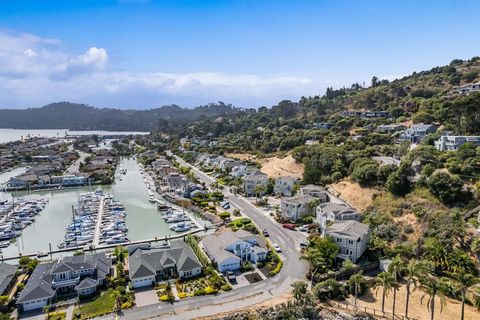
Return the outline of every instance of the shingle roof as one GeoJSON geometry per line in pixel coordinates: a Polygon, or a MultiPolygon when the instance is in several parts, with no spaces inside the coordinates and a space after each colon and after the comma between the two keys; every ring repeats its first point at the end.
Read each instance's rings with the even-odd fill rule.
{"type": "Polygon", "coordinates": [[[159,247],[155,248],[143,247],[138,247],[131,251],[130,252],[129,262],[130,278],[136,278],[148,276],[156,274],[156,270],[161,270],[166,265],[175,264],[177,271],[185,271],[194,269],[202,266],[192,249],[182,241],[172,241],[170,247],[159,247]]]}
{"type": "Polygon", "coordinates": [[[0,262],[0,295],[2,295],[5,291],[9,285],[15,275],[16,271],[17,271],[18,267],[17,265],[12,265],[4,262],[0,262]]]}
{"type": "Polygon", "coordinates": [[[76,285],[75,290],[78,290],[87,288],[96,287],[97,285],[97,281],[93,280],[92,278],[86,277],[80,283],[76,285]]]}
{"type": "Polygon", "coordinates": [[[55,262],[49,262],[51,263],[40,264],[36,267],[34,271],[30,277],[25,287],[22,291],[16,303],[21,303],[29,301],[34,300],[49,298],[53,297],[55,294],[55,290],[52,289],[51,284],[51,280],[52,280],[50,272],[55,262]]]}
{"type": "Polygon", "coordinates": [[[336,222],[327,228],[326,233],[329,234],[335,233],[336,234],[346,236],[356,240],[366,235],[371,231],[368,225],[352,220],[336,222]]]}
{"type": "Polygon", "coordinates": [[[280,200],[283,202],[297,204],[307,204],[312,202],[315,200],[317,200],[313,197],[308,195],[296,195],[298,196],[290,197],[285,197],[280,200]]]}

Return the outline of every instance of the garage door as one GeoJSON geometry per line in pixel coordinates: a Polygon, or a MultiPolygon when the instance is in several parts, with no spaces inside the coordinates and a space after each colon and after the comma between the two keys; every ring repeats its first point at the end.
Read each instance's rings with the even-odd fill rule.
{"type": "Polygon", "coordinates": [[[24,311],[27,311],[31,310],[40,309],[44,307],[47,304],[46,301],[42,301],[40,302],[36,302],[22,305],[24,306],[24,311]]]}

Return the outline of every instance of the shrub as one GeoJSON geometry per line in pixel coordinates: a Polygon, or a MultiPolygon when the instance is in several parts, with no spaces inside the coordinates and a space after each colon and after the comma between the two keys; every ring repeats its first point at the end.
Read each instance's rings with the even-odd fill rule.
{"type": "Polygon", "coordinates": [[[121,308],[122,309],[128,309],[132,307],[132,303],[129,301],[122,303],[121,308]]]}
{"type": "Polygon", "coordinates": [[[218,290],[210,286],[207,286],[204,291],[206,291],[204,292],[208,295],[210,294],[214,294],[218,293],[218,290]]]}
{"type": "Polygon", "coordinates": [[[165,302],[169,301],[173,301],[174,297],[173,295],[163,295],[160,297],[160,301],[165,302]]]}
{"type": "Polygon", "coordinates": [[[228,284],[224,285],[221,287],[222,292],[223,291],[228,291],[232,290],[232,286],[228,284]]]}
{"type": "Polygon", "coordinates": [[[178,292],[178,297],[181,299],[185,298],[186,296],[187,298],[187,294],[184,292],[178,292]]]}
{"type": "Polygon", "coordinates": [[[194,296],[199,296],[204,295],[206,294],[206,290],[204,289],[199,289],[194,291],[194,296]]]}
{"type": "Polygon", "coordinates": [[[270,273],[271,278],[272,277],[279,273],[281,269],[283,266],[283,262],[281,261],[279,261],[277,265],[274,270],[273,269],[270,273]]]}
{"type": "Polygon", "coordinates": [[[230,213],[225,211],[225,212],[220,213],[219,216],[222,220],[225,220],[230,217],[230,213]]]}

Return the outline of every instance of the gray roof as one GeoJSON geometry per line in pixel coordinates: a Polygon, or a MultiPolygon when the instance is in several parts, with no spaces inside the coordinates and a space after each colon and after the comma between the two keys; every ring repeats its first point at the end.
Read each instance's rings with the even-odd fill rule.
{"type": "Polygon", "coordinates": [[[76,285],[75,290],[79,290],[89,288],[98,286],[97,285],[97,281],[89,277],[85,277],[80,283],[76,285]]]}
{"type": "Polygon", "coordinates": [[[18,268],[18,266],[16,265],[12,265],[4,262],[0,262],[0,295],[3,295],[13,279],[18,268]]]}
{"type": "Polygon", "coordinates": [[[326,232],[328,235],[335,234],[345,236],[357,240],[363,237],[368,234],[369,234],[370,230],[369,226],[365,224],[352,220],[336,222],[327,228],[326,232]]]}
{"type": "Polygon", "coordinates": [[[354,209],[344,204],[330,203],[326,203],[324,204],[320,204],[318,207],[322,209],[323,212],[330,213],[330,212],[335,214],[336,215],[340,213],[351,213],[356,212],[354,209]]]}
{"type": "Polygon", "coordinates": [[[20,304],[28,301],[49,298],[53,297],[55,294],[55,289],[52,288],[52,273],[74,270],[79,270],[87,268],[94,268],[95,270],[92,280],[97,283],[105,279],[106,276],[110,273],[112,262],[103,252],[91,255],[82,255],[65,257],[53,262],[38,264],[21,293],[17,302],[20,304]]]}
{"type": "Polygon", "coordinates": [[[219,263],[233,257],[239,259],[235,254],[227,250],[226,247],[238,241],[246,241],[251,239],[255,239],[257,243],[259,248],[265,247],[265,242],[260,236],[256,235],[244,230],[239,230],[235,232],[228,230],[220,234],[216,234],[210,235],[206,237],[202,240],[203,245],[215,261],[219,263]]]}
{"type": "Polygon", "coordinates": [[[297,205],[308,204],[317,199],[309,195],[296,195],[298,196],[290,197],[284,197],[280,200],[283,202],[297,204],[297,205]]]}
{"type": "Polygon", "coordinates": [[[23,303],[28,301],[49,298],[53,297],[55,294],[55,290],[51,286],[52,279],[51,274],[51,270],[55,262],[51,262],[37,265],[34,271],[30,277],[25,287],[22,291],[16,303],[23,303]]]}
{"type": "Polygon", "coordinates": [[[275,179],[275,182],[282,183],[280,182],[290,183],[294,183],[300,179],[296,177],[286,176],[280,176],[275,179]]]}
{"type": "Polygon", "coordinates": [[[253,180],[263,180],[268,179],[268,176],[264,173],[258,170],[255,171],[245,177],[244,179],[253,180]]]}
{"type": "Polygon", "coordinates": [[[180,240],[176,241],[172,241],[170,247],[137,247],[130,251],[129,260],[129,264],[130,278],[137,278],[155,275],[157,270],[162,270],[164,266],[174,264],[178,271],[188,271],[202,266],[194,252],[187,244],[180,240]]]}

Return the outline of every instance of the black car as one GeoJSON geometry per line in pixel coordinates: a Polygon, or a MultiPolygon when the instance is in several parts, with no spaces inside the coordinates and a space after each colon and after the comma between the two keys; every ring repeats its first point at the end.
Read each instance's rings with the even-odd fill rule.
{"type": "Polygon", "coordinates": [[[231,271],[227,271],[225,274],[225,275],[227,279],[230,283],[235,283],[237,282],[235,274],[231,271]]]}

